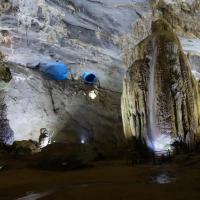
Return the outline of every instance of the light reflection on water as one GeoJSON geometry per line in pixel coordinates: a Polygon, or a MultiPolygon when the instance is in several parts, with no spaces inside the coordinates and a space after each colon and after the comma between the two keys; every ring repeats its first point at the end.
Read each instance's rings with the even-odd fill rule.
{"type": "Polygon", "coordinates": [[[162,184],[167,184],[172,183],[176,181],[176,178],[174,176],[167,174],[163,173],[163,174],[156,175],[151,177],[153,183],[162,184]]]}
{"type": "Polygon", "coordinates": [[[18,198],[15,200],[37,200],[43,197],[50,195],[52,192],[46,192],[42,193],[27,193],[27,195],[23,197],[18,198]]]}
{"type": "MultiPolygon", "coordinates": [[[[172,175],[168,173],[160,173],[162,174],[158,174],[151,177],[151,181],[152,183],[161,184],[168,184],[172,183],[176,181],[176,178],[172,175]]],[[[43,197],[45,197],[50,195],[55,191],[47,191],[49,192],[38,193],[34,192],[28,193],[24,196],[16,199],[17,200],[37,200],[43,197]]],[[[89,187],[89,184],[75,184],[73,185],[69,185],[66,187],[71,188],[85,188],[89,187]]],[[[110,182],[100,182],[99,184],[111,184],[110,182]]],[[[92,186],[93,184],[97,184],[99,183],[94,182],[93,181],[92,186]]]]}
{"type": "MultiPolygon", "coordinates": [[[[37,192],[27,192],[26,195],[25,195],[22,197],[15,199],[18,200],[37,200],[43,197],[49,196],[50,195],[56,191],[56,189],[52,189],[51,191],[41,193],[37,192]]],[[[66,188],[85,188],[89,187],[89,184],[74,184],[70,185],[67,185],[66,188]]]]}

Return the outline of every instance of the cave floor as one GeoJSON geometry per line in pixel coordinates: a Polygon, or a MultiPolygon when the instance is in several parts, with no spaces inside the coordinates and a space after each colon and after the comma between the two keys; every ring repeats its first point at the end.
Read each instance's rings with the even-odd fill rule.
{"type": "Polygon", "coordinates": [[[16,168],[6,169],[0,171],[0,200],[11,200],[15,199],[20,200],[33,200],[37,199],[56,200],[64,199],[75,200],[115,200],[113,199],[122,200],[152,200],[150,199],[157,200],[170,200],[183,200],[187,199],[194,200],[200,199],[200,167],[194,166],[166,165],[143,165],[127,166],[124,161],[117,161],[97,162],[92,168],[80,170],[60,172],[56,171],[44,171],[21,166],[19,167],[16,160],[16,168]]]}

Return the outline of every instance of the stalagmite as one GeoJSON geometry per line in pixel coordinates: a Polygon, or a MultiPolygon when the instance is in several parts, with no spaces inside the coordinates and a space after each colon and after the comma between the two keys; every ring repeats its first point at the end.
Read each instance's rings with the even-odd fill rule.
{"type": "Polygon", "coordinates": [[[174,141],[179,140],[183,141],[189,144],[193,143],[200,133],[199,128],[199,123],[200,115],[198,102],[199,102],[198,82],[194,78],[191,72],[191,68],[187,59],[183,52],[181,45],[178,38],[168,23],[164,19],[160,19],[152,23],[152,34],[138,45],[136,47],[133,52],[137,59],[128,70],[125,77],[122,98],[122,114],[125,134],[128,139],[133,136],[145,140],[149,147],[157,151],[167,150],[171,150],[171,145],[174,141]]]}

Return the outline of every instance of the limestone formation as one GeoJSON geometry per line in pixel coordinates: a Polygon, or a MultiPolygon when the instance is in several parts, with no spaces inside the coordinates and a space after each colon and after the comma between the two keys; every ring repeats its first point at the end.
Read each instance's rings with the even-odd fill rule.
{"type": "Polygon", "coordinates": [[[90,136],[98,139],[104,142],[110,137],[117,138],[120,142],[123,137],[120,104],[123,77],[126,69],[120,56],[121,51],[118,45],[121,36],[131,31],[134,22],[145,15],[150,10],[147,0],[134,1],[128,0],[103,0],[97,1],[85,0],[83,1],[77,0],[1,0],[0,13],[0,51],[7,55],[8,66],[11,70],[13,78],[10,89],[7,94],[5,100],[7,107],[7,117],[14,132],[16,140],[38,140],[40,132],[40,128],[44,127],[55,132],[55,141],[67,141],[74,137],[81,141],[83,138],[86,142],[90,136]],[[94,88],[88,88],[77,80],[73,81],[69,80],[61,82],[57,82],[48,80],[35,70],[29,69],[34,67],[40,62],[44,62],[56,59],[61,60],[80,78],[85,71],[94,72],[100,81],[101,86],[98,90],[98,96],[93,100],[88,97],[89,92],[94,90],[94,88]]]}
{"type": "Polygon", "coordinates": [[[139,44],[135,49],[133,53],[136,57],[134,62],[127,72],[123,87],[122,102],[122,112],[124,128],[124,131],[127,138],[134,136],[145,140],[149,146],[155,150],[167,150],[171,148],[170,145],[176,140],[181,140],[191,145],[200,133],[199,118],[200,120],[199,93],[199,87],[198,83],[194,78],[191,72],[189,63],[187,58],[183,52],[180,42],[169,23],[165,19],[160,19],[152,23],[152,34],[139,44]]]}
{"type": "Polygon", "coordinates": [[[155,19],[156,18],[162,17],[163,18],[171,24],[174,30],[176,30],[179,34],[183,36],[186,35],[190,37],[199,37],[200,35],[200,14],[199,16],[200,10],[200,1],[198,0],[151,0],[151,4],[153,9],[155,19]]]}
{"type": "Polygon", "coordinates": [[[12,144],[12,143],[14,139],[14,134],[10,127],[9,122],[7,118],[7,107],[5,101],[5,91],[11,79],[12,79],[11,74],[8,68],[6,68],[3,62],[4,57],[2,53],[0,53],[0,143],[8,144],[12,144]]]}

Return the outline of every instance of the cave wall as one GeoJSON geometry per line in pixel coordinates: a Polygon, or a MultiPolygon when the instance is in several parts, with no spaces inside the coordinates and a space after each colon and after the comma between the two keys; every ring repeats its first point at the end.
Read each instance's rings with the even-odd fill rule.
{"type": "Polygon", "coordinates": [[[182,1],[178,0],[150,0],[151,5],[153,9],[154,14],[153,12],[155,18],[159,18],[161,17],[165,19],[172,27],[178,34],[184,36],[186,35],[190,37],[200,37],[200,23],[199,21],[200,17],[199,12],[200,14],[200,4],[199,0],[191,0],[193,1],[187,0],[182,1]]]}
{"type": "MultiPolygon", "coordinates": [[[[122,115],[124,127],[124,131],[127,138],[135,136],[144,138],[147,142],[152,139],[151,132],[160,132],[162,128],[164,134],[160,137],[156,137],[157,139],[156,145],[162,149],[164,145],[172,143],[174,139],[187,141],[189,144],[190,141],[199,140],[199,66],[200,45],[199,32],[199,17],[200,9],[198,0],[189,1],[167,0],[149,0],[152,11],[151,17],[141,20],[142,29],[146,36],[142,42],[135,42],[134,32],[129,38],[124,38],[127,45],[123,46],[124,58],[124,62],[128,68],[124,81],[122,99],[122,115]],[[163,43],[166,46],[161,48],[159,44],[159,50],[155,45],[155,41],[149,46],[149,36],[153,41],[154,35],[151,27],[152,22],[162,19],[167,22],[171,32],[178,42],[178,46],[174,44],[170,46],[166,44],[167,35],[165,35],[163,43]],[[155,96],[155,108],[149,108],[149,99],[150,87],[152,71],[152,64],[156,61],[155,84],[154,90],[155,96]],[[167,70],[175,68],[180,68],[179,72],[183,70],[184,72],[183,80],[174,80],[168,77],[173,76],[180,79],[180,75],[174,75],[174,70],[169,71],[167,70]],[[154,117],[158,128],[155,126],[153,131],[150,125],[150,111],[157,110],[154,117]],[[184,90],[178,92],[175,96],[175,101],[180,100],[176,103],[172,103],[173,95],[179,90],[184,90]],[[192,102],[187,104],[187,109],[184,108],[183,101],[192,102]],[[164,57],[152,59],[158,52],[157,56],[164,55],[164,57]],[[180,110],[179,114],[173,114],[174,110],[180,110]],[[170,92],[170,85],[174,82],[175,83],[170,92]],[[173,124],[178,119],[184,121],[173,124]],[[182,53],[177,56],[177,51],[182,53]],[[163,67],[163,61],[167,62],[163,67]],[[188,135],[186,130],[190,130],[188,135]],[[168,68],[164,69],[167,64],[168,68]],[[183,114],[180,113],[182,108],[183,114]],[[163,50],[163,53],[158,53],[163,50]],[[168,60],[172,61],[170,64],[168,60]],[[183,89],[185,87],[188,89],[183,89]]],[[[149,146],[155,148],[150,142],[149,146]]],[[[143,33],[139,35],[145,36],[143,33]]]]}
{"type": "Polygon", "coordinates": [[[54,131],[56,140],[64,141],[74,139],[87,139],[88,134],[105,141],[107,137],[123,139],[120,105],[120,99],[122,88],[122,80],[126,69],[120,56],[121,52],[119,44],[123,36],[132,30],[134,22],[149,12],[149,5],[147,0],[138,0],[134,1],[128,0],[115,0],[85,1],[75,0],[71,1],[57,0],[13,0],[5,1],[3,0],[0,8],[1,12],[0,17],[0,50],[7,56],[7,65],[11,70],[13,78],[5,100],[7,107],[7,117],[15,134],[15,140],[32,139],[37,140],[39,137],[39,129],[45,127],[54,131]],[[33,68],[41,61],[48,61],[58,59],[62,60],[80,77],[84,71],[90,71],[96,74],[100,81],[101,86],[98,97],[95,101],[88,100],[88,88],[78,81],[77,84],[69,80],[65,82],[54,82],[48,80],[33,68]]]}
{"type": "Polygon", "coordinates": [[[10,71],[8,70],[4,64],[4,59],[5,59],[4,55],[0,52],[0,143],[8,144],[12,144],[12,143],[14,140],[14,133],[10,126],[9,121],[7,115],[7,106],[5,100],[6,92],[9,86],[9,84],[12,78],[10,71]]]}
{"type": "Polygon", "coordinates": [[[183,50],[189,60],[192,73],[197,81],[199,80],[199,65],[200,67],[198,60],[200,59],[199,55],[200,55],[200,26],[199,22],[200,20],[200,2],[197,0],[191,0],[193,1],[188,0],[182,1],[176,0],[170,1],[172,0],[151,0],[151,4],[153,11],[153,17],[154,19],[163,18],[170,24],[178,36],[182,45],[183,50]]]}
{"type": "Polygon", "coordinates": [[[163,18],[152,23],[152,34],[135,47],[133,54],[136,55],[136,60],[128,70],[124,81],[122,99],[122,115],[124,127],[124,131],[127,138],[133,136],[144,139],[150,147],[156,150],[168,149],[173,141],[177,140],[181,140],[191,144],[200,135],[199,122],[200,113],[199,110],[199,84],[195,79],[191,72],[191,67],[187,58],[183,51],[180,41],[170,24],[163,18]]]}

